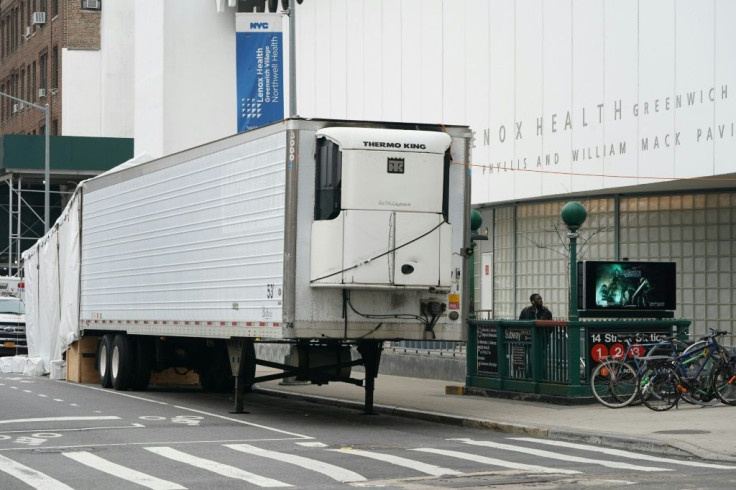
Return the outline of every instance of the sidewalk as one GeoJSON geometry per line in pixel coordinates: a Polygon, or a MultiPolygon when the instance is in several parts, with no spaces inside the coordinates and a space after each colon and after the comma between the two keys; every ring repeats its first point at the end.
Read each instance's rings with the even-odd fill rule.
{"type": "MultiPolygon", "coordinates": [[[[641,405],[619,409],[610,409],[597,404],[570,406],[463,395],[463,384],[446,381],[379,375],[374,394],[374,412],[409,417],[451,424],[561,440],[574,441],[632,450],[736,462],[736,426],[732,419],[736,414],[736,408],[721,404],[706,408],[680,403],[678,407],[665,412],[654,412],[641,405]]],[[[295,397],[359,410],[363,409],[364,389],[344,383],[332,383],[322,386],[298,384],[281,386],[278,380],[256,384],[257,391],[278,396],[295,397]]]]}

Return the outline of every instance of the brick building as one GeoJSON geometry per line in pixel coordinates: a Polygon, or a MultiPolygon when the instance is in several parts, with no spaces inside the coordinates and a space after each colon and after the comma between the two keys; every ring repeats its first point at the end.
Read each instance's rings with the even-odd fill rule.
{"type": "MultiPolygon", "coordinates": [[[[0,0],[0,92],[43,106],[48,104],[50,111],[50,135],[64,135],[64,130],[61,123],[62,103],[62,50],[100,50],[100,0],[0,0]]],[[[0,134],[44,134],[44,112],[2,96],[0,100],[0,134]]]]}

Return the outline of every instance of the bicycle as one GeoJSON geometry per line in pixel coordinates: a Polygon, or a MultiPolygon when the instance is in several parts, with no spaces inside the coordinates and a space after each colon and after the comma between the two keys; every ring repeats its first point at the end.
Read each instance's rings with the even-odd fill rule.
{"type": "MultiPolygon", "coordinates": [[[[680,398],[687,397],[692,398],[697,403],[706,403],[718,398],[715,373],[722,372],[721,384],[733,388],[733,382],[729,383],[733,375],[732,371],[727,371],[725,367],[731,365],[727,351],[716,340],[729,332],[711,330],[711,334],[687,349],[681,354],[673,356],[651,356],[646,368],[640,377],[639,387],[644,405],[655,411],[665,411],[676,405],[680,398]]],[[[722,388],[724,397],[728,396],[726,388],[722,388]]]]}
{"type": "Polygon", "coordinates": [[[723,403],[732,406],[736,406],[736,356],[729,354],[729,360],[715,369],[713,373],[712,386],[718,399],[723,403]]]}
{"type": "Polygon", "coordinates": [[[669,354],[676,354],[691,345],[675,337],[670,337],[659,342],[641,343],[634,335],[629,336],[620,336],[619,340],[625,342],[627,347],[620,356],[608,356],[592,371],[590,378],[590,385],[593,396],[600,403],[609,408],[620,408],[640,402],[639,391],[639,379],[649,356],[662,352],[665,348],[669,354]]]}

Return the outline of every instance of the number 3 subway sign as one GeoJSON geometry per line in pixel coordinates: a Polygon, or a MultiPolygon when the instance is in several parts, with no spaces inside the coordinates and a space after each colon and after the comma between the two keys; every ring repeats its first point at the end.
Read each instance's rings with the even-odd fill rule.
{"type": "Polygon", "coordinates": [[[671,334],[669,327],[644,331],[634,332],[611,332],[589,331],[588,345],[590,346],[589,355],[589,365],[593,365],[599,363],[607,358],[623,359],[627,349],[627,344],[622,339],[628,337],[635,337],[628,354],[630,358],[635,356],[639,357],[645,355],[652,344],[663,340],[671,334]]]}

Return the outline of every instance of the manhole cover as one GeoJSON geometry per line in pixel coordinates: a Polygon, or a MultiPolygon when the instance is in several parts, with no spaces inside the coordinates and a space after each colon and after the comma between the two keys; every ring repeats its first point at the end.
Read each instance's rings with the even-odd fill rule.
{"type": "Polygon", "coordinates": [[[680,430],[673,430],[657,431],[654,433],[663,434],[680,434],[684,435],[689,434],[706,434],[710,433],[710,431],[698,430],[686,429],[682,429],[680,430]]]}

